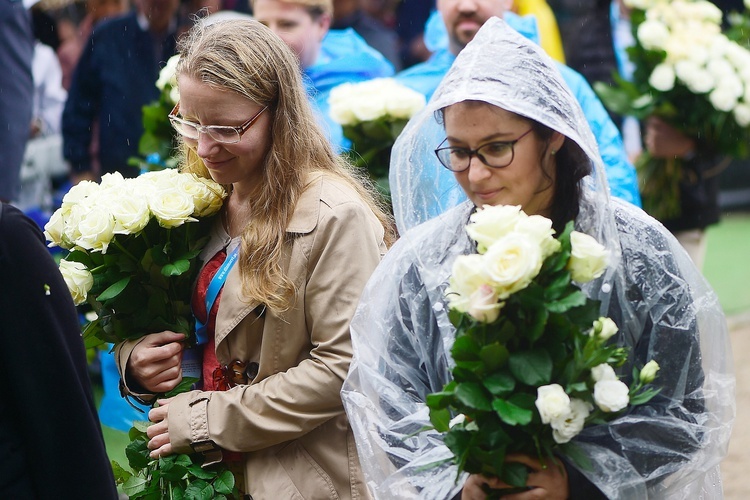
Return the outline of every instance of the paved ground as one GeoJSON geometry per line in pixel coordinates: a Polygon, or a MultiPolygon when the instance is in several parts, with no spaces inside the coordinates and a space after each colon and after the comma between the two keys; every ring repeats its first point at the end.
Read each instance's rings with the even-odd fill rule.
{"type": "Polygon", "coordinates": [[[730,331],[737,381],[736,397],[737,401],[737,413],[728,455],[721,465],[724,486],[725,500],[745,500],[750,498],[750,479],[746,475],[750,468],[750,429],[747,424],[750,420],[750,313],[737,318],[730,318],[730,331]]]}

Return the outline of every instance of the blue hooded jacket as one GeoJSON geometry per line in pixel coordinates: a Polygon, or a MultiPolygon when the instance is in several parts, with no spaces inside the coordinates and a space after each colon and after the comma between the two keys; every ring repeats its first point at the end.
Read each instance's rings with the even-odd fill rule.
{"type": "MultiPolygon", "coordinates": [[[[611,195],[625,200],[640,207],[641,201],[635,168],[627,157],[619,130],[612,121],[603,105],[582,75],[563,64],[556,63],[564,79],[579,102],[595,136],[605,167],[611,195]]],[[[418,64],[398,73],[395,78],[401,83],[424,94],[428,101],[456,58],[448,48],[448,40],[444,24],[439,13],[435,12],[428,21],[425,35],[426,43],[434,49],[433,55],[426,62],[418,64]]],[[[519,16],[510,12],[506,12],[503,19],[517,31],[530,40],[538,42],[539,37],[535,18],[531,16],[519,16]]],[[[443,185],[447,182],[454,183],[453,174],[446,169],[442,169],[440,175],[447,179],[435,179],[435,186],[443,185]]],[[[427,211],[433,216],[438,215],[439,211],[432,210],[428,207],[427,211]]],[[[465,200],[464,196],[455,200],[457,204],[465,200]]]]}
{"type": "Polygon", "coordinates": [[[325,127],[332,145],[344,149],[349,146],[349,141],[345,139],[340,125],[333,121],[329,115],[329,107],[328,100],[331,89],[343,83],[357,83],[376,78],[394,76],[394,67],[382,54],[371,47],[352,28],[341,30],[330,30],[324,38],[319,56],[315,63],[304,70],[306,89],[318,114],[319,122],[325,127]]]}

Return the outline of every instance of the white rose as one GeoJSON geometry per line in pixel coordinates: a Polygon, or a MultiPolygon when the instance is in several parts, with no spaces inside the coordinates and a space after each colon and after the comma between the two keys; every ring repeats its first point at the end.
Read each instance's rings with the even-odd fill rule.
{"type": "Polygon", "coordinates": [[[449,285],[445,295],[450,307],[461,312],[468,312],[471,303],[470,298],[481,286],[487,284],[488,279],[484,272],[483,260],[482,256],[475,254],[470,254],[457,257],[453,265],[449,285]]]}
{"type": "Polygon", "coordinates": [[[714,89],[717,83],[711,74],[706,69],[699,69],[698,71],[689,76],[688,80],[683,80],[686,85],[693,93],[702,94],[709,92],[714,89]]]}
{"type": "Polygon", "coordinates": [[[210,179],[199,177],[193,174],[181,174],[184,179],[180,186],[184,191],[192,196],[195,208],[193,216],[200,217],[212,215],[216,213],[221,207],[226,196],[226,192],[221,185],[210,179]]]}
{"type": "Polygon", "coordinates": [[[750,105],[744,103],[740,103],[736,105],[733,111],[735,119],[740,127],[747,127],[750,123],[750,105]]]}
{"type": "Polygon", "coordinates": [[[60,246],[65,248],[63,238],[65,226],[65,222],[62,209],[57,209],[51,216],[44,228],[44,234],[46,238],[50,243],[49,246],[60,246]]]}
{"type": "Polygon", "coordinates": [[[398,85],[388,97],[386,104],[386,110],[388,114],[396,118],[408,119],[425,106],[426,102],[424,95],[409,88],[399,84],[398,85]]]}
{"type": "Polygon", "coordinates": [[[600,339],[605,341],[612,337],[618,331],[618,327],[612,319],[608,317],[600,317],[599,319],[594,321],[593,333],[597,335],[600,339]]]}
{"type": "Polygon", "coordinates": [[[94,281],[93,276],[83,263],[61,259],[59,264],[59,268],[63,278],[72,296],[75,305],[80,305],[86,301],[88,293],[92,288],[94,281]]]}
{"type": "Polygon", "coordinates": [[[646,20],[637,28],[637,38],[646,49],[651,50],[656,50],[663,49],[665,46],[670,34],[668,28],[661,22],[653,20],[646,20]]]}
{"type": "Polygon", "coordinates": [[[151,215],[148,204],[145,198],[131,193],[131,196],[121,196],[112,198],[108,207],[115,221],[115,226],[114,230],[115,234],[135,234],[143,230],[151,219],[151,215]]]}
{"type": "Polygon", "coordinates": [[[596,366],[591,369],[591,374],[593,381],[598,382],[608,380],[619,380],[614,370],[610,365],[606,363],[601,364],[596,366]]]}
{"type": "Polygon", "coordinates": [[[734,67],[725,59],[713,59],[707,62],[706,68],[712,75],[715,79],[720,80],[725,77],[730,76],[734,76],[735,72],[734,67]]]}
{"type": "Polygon", "coordinates": [[[743,3],[746,9],[750,9],[750,0],[744,0],[743,3]]]}
{"type": "Polygon", "coordinates": [[[156,83],[156,87],[163,91],[167,84],[171,85],[173,88],[177,86],[177,76],[176,72],[180,57],[179,54],[171,57],[170,58],[160,72],[156,83]]]}
{"type": "Polygon", "coordinates": [[[658,364],[655,360],[651,360],[641,369],[639,377],[641,382],[645,384],[651,383],[655,379],[656,375],[660,368],[658,364]]]}
{"type": "Polygon", "coordinates": [[[167,228],[176,227],[181,225],[188,221],[194,221],[191,216],[195,209],[192,196],[185,192],[176,188],[168,188],[170,189],[152,192],[149,196],[148,201],[150,209],[159,222],[161,226],[167,228]]]}
{"type": "Polygon", "coordinates": [[[84,249],[99,252],[106,253],[109,244],[112,240],[114,236],[115,222],[112,215],[106,207],[102,206],[95,206],[90,208],[87,212],[80,214],[80,218],[77,225],[77,236],[74,240],[74,244],[84,249]]]}
{"type": "Polygon", "coordinates": [[[86,198],[93,197],[99,192],[100,186],[96,183],[92,181],[84,180],[72,187],[64,196],[62,200],[62,207],[69,207],[72,205],[79,203],[86,198]]]}
{"type": "Polygon", "coordinates": [[[539,412],[543,424],[545,424],[562,419],[567,418],[571,411],[570,404],[571,402],[569,397],[558,383],[537,387],[537,397],[535,404],[539,412]]]}
{"type": "Polygon", "coordinates": [[[492,284],[497,290],[500,298],[504,299],[511,294],[528,286],[531,281],[537,276],[543,263],[541,250],[540,246],[531,241],[525,235],[513,232],[509,234],[492,244],[484,255],[485,272],[490,279],[492,284]]]}
{"type": "Polygon", "coordinates": [[[672,66],[663,62],[655,67],[649,78],[649,82],[650,86],[659,91],[666,92],[673,89],[675,81],[675,72],[672,66]]]}
{"type": "Polygon", "coordinates": [[[386,113],[385,103],[381,100],[373,99],[359,99],[356,103],[352,110],[358,122],[362,122],[373,121],[385,115],[386,113]]]}
{"type": "Polygon", "coordinates": [[[625,408],[629,402],[629,387],[619,380],[602,380],[595,383],[594,390],[594,399],[597,406],[604,412],[616,412],[625,408]]]}
{"type": "Polygon", "coordinates": [[[109,189],[110,188],[120,186],[125,182],[125,179],[120,172],[115,172],[111,173],[106,173],[101,177],[101,181],[99,185],[101,190],[109,189]]]}
{"type": "Polygon", "coordinates": [[[719,111],[728,112],[732,111],[738,102],[738,97],[732,89],[724,86],[720,86],[713,90],[709,95],[709,100],[715,109],[719,111]]]}
{"type": "Polygon", "coordinates": [[[541,247],[542,255],[542,259],[546,259],[550,255],[559,251],[561,244],[554,236],[555,232],[552,228],[552,221],[545,217],[538,215],[532,215],[525,218],[520,218],[516,225],[516,232],[524,234],[541,247]]]}
{"type": "Polygon", "coordinates": [[[568,416],[551,422],[551,426],[553,429],[553,438],[557,444],[562,444],[567,443],[574,437],[580,433],[584,426],[586,419],[594,407],[589,403],[579,399],[573,398],[570,402],[570,412],[568,416]]]}
{"type": "Polygon", "coordinates": [[[491,286],[484,284],[479,287],[469,298],[468,314],[480,322],[485,323],[493,323],[498,317],[503,304],[498,302],[498,294],[491,286]]]}
{"type": "Polygon", "coordinates": [[[329,102],[329,115],[335,122],[344,125],[351,125],[357,123],[357,118],[353,112],[356,96],[353,90],[354,85],[350,83],[344,83],[332,89],[329,95],[328,104],[329,102]]]}
{"type": "Polygon", "coordinates": [[[568,263],[568,268],[571,272],[571,276],[574,281],[581,282],[587,282],[599,277],[603,273],[607,266],[609,258],[609,251],[592,237],[584,233],[573,231],[570,236],[571,248],[571,257],[568,263]]]}
{"type": "Polygon", "coordinates": [[[470,223],[466,228],[467,233],[473,240],[477,242],[478,252],[481,254],[485,253],[488,247],[501,238],[514,230],[519,220],[528,217],[521,210],[521,206],[503,205],[492,206],[486,205],[476,210],[470,217],[470,223]]]}

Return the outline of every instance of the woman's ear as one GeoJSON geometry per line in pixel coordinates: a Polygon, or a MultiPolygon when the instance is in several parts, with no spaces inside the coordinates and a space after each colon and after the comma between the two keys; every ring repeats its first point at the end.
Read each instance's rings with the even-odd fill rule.
{"type": "Polygon", "coordinates": [[[566,138],[560,133],[554,130],[548,144],[548,149],[550,154],[555,155],[562,147],[566,138]]]}

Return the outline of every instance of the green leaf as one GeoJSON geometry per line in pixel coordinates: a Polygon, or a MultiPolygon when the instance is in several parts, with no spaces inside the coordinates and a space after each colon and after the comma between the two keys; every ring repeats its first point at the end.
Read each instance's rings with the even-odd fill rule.
{"type": "Polygon", "coordinates": [[[129,276],[118,281],[110,286],[96,297],[96,301],[103,302],[112,299],[118,296],[125,288],[129,283],[131,279],[129,276]]]}
{"type": "Polygon", "coordinates": [[[161,272],[162,275],[167,277],[174,276],[178,276],[186,272],[190,269],[190,261],[186,260],[178,260],[174,262],[166,265],[162,267],[161,272]]]}
{"type": "Polygon", "coordinates": [[[503,481],[512,486],[521,487],[525,486],[528,478],[528,469],[525,465],[515,462],[506,462],[504,465],[501,477],[503,481]]]}
{"type": "Polygon", "coordinates": [[[209,469],[205,469],[199,465],[195,464],[188,468],[189,472],[194,476],[200,479],[209,480],[213,479],[216,475],[216,472],[209,469]]]}
{"type": "Polygon", "coordinates": [[[650,388],[630,398],[630,404],[635,406],[647,403],[649,401],[659,393],[661,389],[650,388]]]}
{"type": "Polygon", "coordinates": [[[527,385],[534,387],[547,384],[550,382],[552,371],[552,361],[548,353],[543,350],[534,350],[515,353],[509,360],[509,368],[514,377],[521,382],[527,385]]]}
{"type": "Polygon", "coordinates": [[[442,409],[436,409],[430,408],[430,420],[436,430],[440,432],[447,432],[450,428],[449,424],[451,417],[450,411],[446,408],[442,409]]]}
{"type": "Polygon", "coordinates": [[[185,499],[196,500],[212,500],[214,491],[213,487],[208,483],[202,480],[198,480],[188,485],[185,491],[185,499]]]}
{"type": "Polygon", "coordinates": [[[533,415],[532,411],[521,408],[510,402],[500,399],[495,399],[492,404],[493,408],[501,419],[510,426],[521,425],[525,425],[531,422],[533,415]]]}
{"type": "MultiPolygon", "coordinates": [[[[132,424],[132,428],[136,430],[135,436],[143,436],[146,434],[147,430],[152,424],[152,422],[145,420],[134,420],[132,424]]],[[[131,435],[131,440],[133,439],[133,435],[131,435]]]]}
{"type": "Polygon", "coordinates": [[[466,382],[457,385],[455,393],[458,400],[468,407],[484,411],[491,411],[491,407],[490,402],[483,388],[480,384],[471,382],[466,382]]]}
{"type": "Polygon", "coordinates": [[[593,465],[590,459],[582,449],[574,442],[569,442],[564,444],[560,445],[560,449],[563,455],[570,459],[578,468],[584,471],[589,471],[593,469],[593,465]]]}
{"type": "Polygon", "coordinates": [[[129,496],[127,497],[132,497],[146,490],[147,479],[137,476],[133,476],[125,482],[122,486],[123,493],[129,496]]]}
{"type": "Polygon", "coordinates": [[[184,377],[180,383],[176,387],[170,391],[164,394],[164,397],[169,398],[190,390],[192,387],[199,379],[195,377],[184,377]]]}
{"type": "Polygon", "coordinates": [[[508,349],[503,345],[497,342],[481,347],[479,354],[481,359],[485,365],[487,371],[494,371],[502,366],[507,362],[509,355],[508,349]]]}
{"type": "Polygon", "coordinates": [[[235,479],[233,475],[230,470],[225,470],[217,477],[213,484],[214,488],[217,493],[228,495],[232,494],[235,487],[235,479]]]}
{"type": "Polygon", "coordinates": [[[116,483],[121,484],[125,482],[133,476],[131,472],[127,470],[114,460],[111,460],[110,462],[113,472],[113,474],[116,480],[116,483]]]}
{"type": "Polygon", "coordinates": [[[578,289],[556,301],[546,303],[547,311],[555,313],[563,313],[572,308],[584,305],[587,299],[586,295],[580,290],[578,289]]]}
{"type": "Polygon", "coordinates": [[[466,334],[458,337],[455,341],[451,351],[453,357],[455,361],[475,361],[479,360],[480,354],[480,347],[476,340],[466,334]]]}
{"type": "Polygon", "coordinates": [[[483,380],[483,384],[494,396],[504,396],[511,392],[515,387],[515,379],[508,374],[503,372],[497,372],[487,377],[483,380]]]}
{"type": "Polygon", "coordinates": [[[126,447],[125,453],[129,461],[129,465],[134,471],[138,471],[148,466],[148,465],[152,460],[150,457],[150,450],[147,448],[148,438],[144,437],[138,437],[130,442],[126,447]]]}

